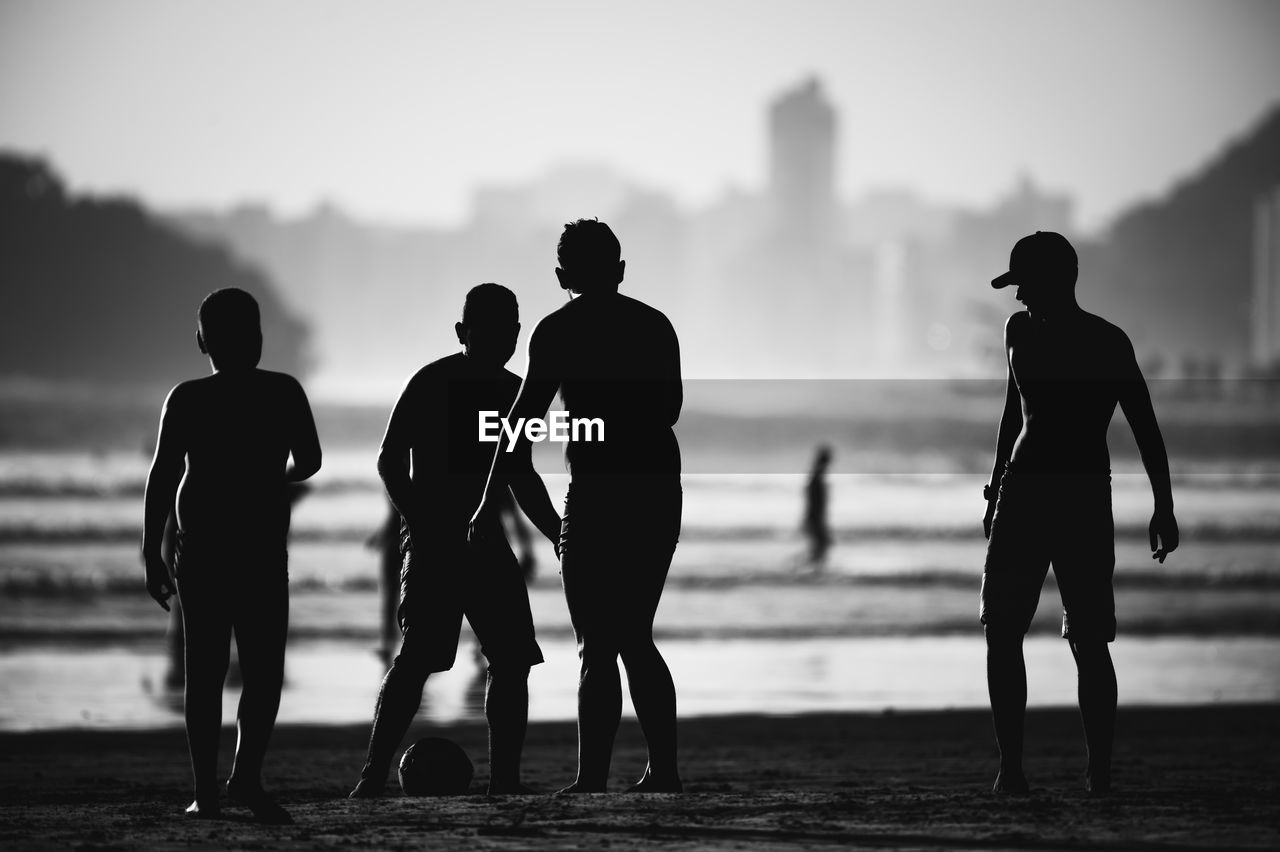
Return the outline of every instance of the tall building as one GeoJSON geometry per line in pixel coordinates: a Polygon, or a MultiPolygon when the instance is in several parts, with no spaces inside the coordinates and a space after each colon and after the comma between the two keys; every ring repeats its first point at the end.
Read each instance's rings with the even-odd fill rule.
{"type": "Polygon", "coordinates": [[[774,100],[769,109],[770,191],[779,232],[795,236],[805,235],[825,239],[832,234],[836,210],[835,197],[835,146],[837,123],[835,110],[826,98],[817,79],[811,78],[796,88],[785,92],[774,100]]]}

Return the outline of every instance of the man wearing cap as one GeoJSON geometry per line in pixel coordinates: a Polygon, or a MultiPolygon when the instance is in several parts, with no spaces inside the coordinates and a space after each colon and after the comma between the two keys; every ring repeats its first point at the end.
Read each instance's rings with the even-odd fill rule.
{"type": "Polygon", "coordinates": [[[1117,403],[1129,422],[1154,493],[1154,513],[1148,530],[1153,557],[1161,561],[1178,546],[1167,455],[1148,391],[1129,339],[1121,329],[1079,307],[1074,294],[1079,262],[1072,246],[1061,234],[1039,231],[1018,241],[1011,252],[1009,270],[992,281],[993,288],[1015,287],[1015,298],[1027,307],[1007,320],[1003,337],[1008,367],[1007,391],[990,484],[983,489],[988,506],[982,523],[988,543],[981,593],[981,620],[986,633],[988,685],[1001,763],[993,791],[1024,795],[1029,788],[1022,767],[1023,722],[1026,702],[1026,674],[1021,644],[1034,616],[1045,575],[1051,563],[1064,606],[1063,632],[1077,664],[1079,702],[1088,752],[1085,789],[1096,795],[1108,793],[1116,704],[1116,679],[1107,644],[1117,635],[1113,592],[1114,544],[1107,431],[1117,403]]]}

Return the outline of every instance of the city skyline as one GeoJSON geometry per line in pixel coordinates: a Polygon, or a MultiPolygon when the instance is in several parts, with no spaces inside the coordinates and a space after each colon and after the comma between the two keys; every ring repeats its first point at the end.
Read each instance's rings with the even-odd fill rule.
{"type": "Polygon", "coordinates": [[[763,192],[769,172],[759,105],[802,78],[821,78],[841,119],[836,196],[848,200],[885,187],[908,187],[936,204],[981,206],[1000,196],[1023,172],[1076,198],[1081,229],[1094,230],[1138,199],[1159,197],[1188,169],[1214,155],[1280,100],[1280,7],[1254,3],[1129,3],[1088,6],[1001,3],[699,4],[675,16],[631,7],[555,3],[537,9],[489,3],[441,12],[421,5],[380,4],[376,16],[350,5],[280,4],[223,7],[125,2],[79,6],[9,2],[0,8],[0,146],[45,156],[57,164],[78,191],[133,194],[154,208],[221,207],[256,201],[295,216],[327,200],[357,218],[378,223],[453,226],[468,219],[474,192],[482,186],[526,183],[566,162],[598,162],[691,208],[713,203],[728,191],[763,192]]]}

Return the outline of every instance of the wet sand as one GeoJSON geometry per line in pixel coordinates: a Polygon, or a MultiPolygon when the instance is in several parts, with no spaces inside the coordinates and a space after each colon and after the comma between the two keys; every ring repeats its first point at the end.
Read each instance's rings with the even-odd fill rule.
{"type": "MultiPolygon", "coordinates": [[[[682,796],[519,797],[491,800],[480,794],[487,776],[483,726],[416,727],[411,736],[443,733],[461,743],[478,765],[473,795],[449,799],[411,799],[395,795],[368,803],[342,799],[358,771],[367,730],[364,726],[324,727],[289,726],[278,730],[268,765],[268,781],[297,819],[294,826],[266,827],[248,823],[245,811],[228,806],[223,821],[193,822],[179,817],[189,795],[185,745],[181,731],[0,734],[0,848],[206,848],[657,849],[1004,848],[1179,849],[1280,847],[1280,706],[1257,706],[1121,710],[1114,796],[1089,800],[1082,791],[1083,747],[1074,710],[1036,710],[1029,713],[1027,770],[1035,790],[1029,798],[1005,799],[988,794],[996,759],[987,713],[980,711],[710,718],[682,721],[682,755],[688,792],[682,796]]],[[[568,722],[531,725],[525,761],[527,782],[548,791],[571,780],[576,734],[568,722]]],[[[619,790],[643,769],[643,744],[635,722],[623,722],[610,788],[619,790]]],[[[234,737],[229,729],[224,739],[224,773],[234,737]]]]}

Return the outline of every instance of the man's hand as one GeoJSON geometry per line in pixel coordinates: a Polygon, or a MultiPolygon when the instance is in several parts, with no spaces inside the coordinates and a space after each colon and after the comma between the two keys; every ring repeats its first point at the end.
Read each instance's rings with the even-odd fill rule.
{"type": "Polygon", "coordinates": [[[988,485],[983,487],[983,495],[987,502],[987,508],[983,520],[984,537],[989,539],[994,516],[995,515],[997,491],[988,485]]]}
{"type": "Polygon", "coordinates": [[[171,578],[168,567],[158,553],[144,554],[147,593],[167,612],[171,610],[167,600],[177,594],[171,578]]]}
{"type": "Polygon", "coordinates": [[[483,540],[485,526],[489,524],[494,512],[491,506],[491,502],[486,488],[485,494],[469,522],[467,532],[467,542],[483,540]]]}
{"type": "Polygon", "coordinates": [[[1149,528],[1149,539],[1153,559],[1158,559],[1160,563],[1164,562],[1165,557],[1176,549],[1179,543],[1179,532],[1176,520],[1171,509],[1157,509],[1153,515],[1149,528]]]}

